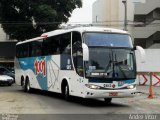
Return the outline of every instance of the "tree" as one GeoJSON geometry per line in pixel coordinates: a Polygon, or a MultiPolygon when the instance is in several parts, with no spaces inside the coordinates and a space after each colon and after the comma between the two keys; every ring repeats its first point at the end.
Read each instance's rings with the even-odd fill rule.
{"type": "Polygon", "coordinates": [[[2,25],[3,30],[9,35],[11,39],[23,40],[35,37],[40,35],[41,33],[50,31],[58,28],[59,25],[64,22],[67,22],[69,17],[70,17],[72,12],[75,8],[79,8],[82,7],[82,1],[80,0],[0,0],[0,21],[2,25]]]}

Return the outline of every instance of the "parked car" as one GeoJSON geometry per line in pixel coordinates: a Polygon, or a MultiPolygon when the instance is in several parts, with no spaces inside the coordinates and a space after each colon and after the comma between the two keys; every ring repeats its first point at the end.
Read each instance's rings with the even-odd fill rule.
{"type": "Polygon", "coordinates": [[[0,75],[7,75],[13,78],[15,82],[15,74],[13,70],[10,70],[4,67],[0,66],[0,75]]]}
{"type": "Polygon", "coordinates": [[[14,83],[14,79],[11,77],[7,75],[0,75],[0,85],[6,85],[10,86],[14,83]]]}

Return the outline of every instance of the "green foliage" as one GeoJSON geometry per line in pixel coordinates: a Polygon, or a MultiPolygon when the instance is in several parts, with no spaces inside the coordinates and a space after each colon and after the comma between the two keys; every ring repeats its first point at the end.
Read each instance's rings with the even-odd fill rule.
{"type": "Polygon", "coordinates": [[[79,8],[83,5],[82,4],[81,0],[0,0],[0,22],[5,32],[9,35],[11,39],[23,40],[35,37],[40,35],[41,33],[53,30],[58,28],[59,25],[63,22],[67,22],[69,17],[70,17],[72,12],[75,8],[79,8]]]}

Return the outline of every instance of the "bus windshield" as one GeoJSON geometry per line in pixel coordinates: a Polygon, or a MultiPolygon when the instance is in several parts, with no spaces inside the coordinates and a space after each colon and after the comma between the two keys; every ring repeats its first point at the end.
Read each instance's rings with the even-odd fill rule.
{"type": "Polygon", "coordinates": [[[131,48],[133,47],[131,38],[128,34],[124,34],[110,33],[85,33],[84,35],[85,43],[89,46],[101,46],[116,47],[126,47],[131,48]]]}
{"type": "Polygon", "coordinates": [[[110,79],[114,78],[115,79],[135,79],[136,75],[136,68],[134,58],[134,53],[131,48],[132,48],[131,40],[129,36],[130,35],[111,34],[109,34],[113,37],[110,37],[115,39],[111,40],[110,38],[108,42],[107,39],[108,34],[95,33],[97,35],[94,35],[94,33],[87,33],[87,34],[91,34],[92,37],[87,36],[87,35],[84,37],[85,42],[89,47],[89,61],[85,63],[86,73],[86,77],[103,78],[110,79]],[[120,35],[120,38],[118,38],[118,35],[120,35]],[[106,37],[106,41],[104,38],[106,37]],[[95,36],[93,37],[92,35],[93,35],[95,36]],[[124,39],[121,38],[125,37],[124,38],[124,39]],[[95,39],[95,43],[94,41],[95,39]]]}

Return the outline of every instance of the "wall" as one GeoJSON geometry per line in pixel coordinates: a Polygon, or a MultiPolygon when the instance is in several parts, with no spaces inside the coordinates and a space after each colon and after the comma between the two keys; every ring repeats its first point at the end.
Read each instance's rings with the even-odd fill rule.
{"type": "Polygon", "coordinates": [[[153,72],[152,78],[153,80],[152,84],[155,86],[160,86],[160,49],[147,49],[145,50],[146,54],[145,59],[145,63],[141,63],[140,60],[141,59],[140,55],[136,50],[136,56],[137,66],[137,70],[138,74],[137,78],[139,82],[139,84],[144,85],[149,85],[150,83],[150,77],[149,73],[152,72],[153,72]]]}
{"type": "Polygon", "coordinates": [[[145,52],[146,52],[145,61],[146,59],[145,63],[141,63],[140,60],[140,55],[136,52],[137,67],[137,71],[140,72],[160,72],[160,49],[146,49],[145,52]]]}
{"type": "Polygon", "coordinates": [[[160,7],[160,0],[146,0],[146,2],[142,4],[136,4],[135,6],[136,10],[135,8],[135,14],[147,14],[152,11],[156,8],[160,7]]]}

